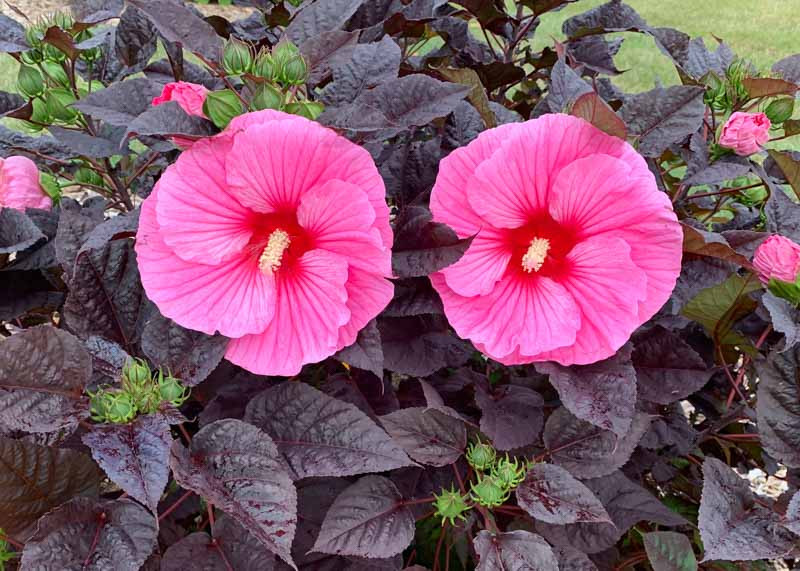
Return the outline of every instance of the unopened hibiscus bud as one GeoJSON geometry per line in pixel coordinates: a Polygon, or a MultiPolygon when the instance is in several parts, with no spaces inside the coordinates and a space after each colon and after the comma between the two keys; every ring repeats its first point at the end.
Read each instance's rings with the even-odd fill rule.
{"type": "Polygon", "coordinates": [[[510,493],[508,489],[503,486],[492,476],[484,476],[478,477],[478,482],[471,485],[471,498],[478,504],[488,507],[496,507],[501,505],[509,499],[510,493]]]}
{"type": "Polygon", "coordinates": [[[127,362],[123,368],[122,373],[124,380],[133,386],[142,386],[152,380],[152,373],[148,365],[142,359],[138,359],[127,362]]]}
{"type": "Polygon", "coordinates": [[[165,377],[159,372],[159,379],[157,387],[162,402],[168,402],[177,407],[182,405],[189,398],[189,390],[182,384],[180,380],[169,375],[165,377]]]}
{"type": "Polygon", "coordinates": [[[75,172],[74,177],[75,181],[86,184],[90,184],[96,186],[103,186],[104,182],[102,176],[100,175],[94,170],[87,167],[81,167],[75,172]]]}
{"type": "Polygon", "coordinates": [[[734,112],[723,127],[719,140],[719,145],[733,150],[737,155],[746,156],[758,152],[769,139],[770,119],[763,113],[734,112]]]}
{"type": "Polygon", "coordinates": [[[776,295],[790,301],[795,304],[800,303],[800,246],[791,240],[779,235],[773,235],[766,239],[757,249],[752,262],[758,273],[759,279],[776,295]]]}
{"type": "Polygon", "coordinates": [[[300,57],[300,53],[296,45],[290,41],[284,39],[274,46],[272,52],[272,57],[275,67],[275,73],[278,80],[285,83],[289,83],[285,75],[286,66],[295,60],[295,58],[300,57]]]}
{"type": "Polygon", "coordinates": [[[283,66],[281,75],[284,82],[291,85],[298,85],[303,84],[307,81],[308,70],[307,65],[303,57],[299,53],[289,59],[283,66]]]}
{"type": "Polygon", "coordinates": [[[515,488],[525,479],[526,469],[525,463],[520,463],[516,459],[511,460],[507,454],[504,458],[500,458],[492,469],[491,474],[502,488],[509,489],[515,488]]]}
{"type": "Polygon", "coordinates": [[[49,209],[52,205],[52,201],[45,193],[40,184],[40,175],[35,163],[30,158],[19,156],[11,156],[6,158],[0,158],[0,208],[6,207],[24,211],[27,208],[49,209]]]}
{"type": "Polygon", "coordinates": [[[466,457],[469,464],[475,469],[481,471],[486,471],[491,469],[496,458],[496,451],[490,444],[484,444],[479,440],[476,442],[471,444],[467,450],[466,457]]]}
{"type": "Polygon", "coordinates": [[[324,105],[322,103],[313,101],[300,101],[287,104],[284,108],[285,112],[304,117],[308,119],[314,120],[321,114],[324,109],[324,105]]]}
{"type": "Polygon", "coordinates": [[[258,88],[251,102],[252,108],[256,110],[273,109],[280,109],[284,98],[283,93],[275,87],[268,83],[263,83],[258,88]]]}
{"type": "Polygon", "coordinates": [[[443,526],[446,520],[452,525],[455,525],[455,519],[467,520],[464,515],[470,508],[467,502],[467,497],[456,491],[452,485],[450,490],[442,490],[439,495],[434,494],[435,499],[434,504],[436,511],[436,515],[441,517],[443,526]]]}
{"type": "Polygon", "coordinates": [[[65,61],[67,57],[65,53],[55,46],[45,42],[42,46],[42,52],[45,60],[50,61],[55,63],[59,63],[65,61]]]}
{"type": "Polygon", "coordinates": [[[127,393],[123,392],[117,393],[107,393],[110,395],[105,402],[106,412],[106,418],[109,422],[116,423],[125,423],[129,422],[135,418],[137,412],[137,408],[131,396],[127,393]]]}
{"type": "Polygon", "coordinates": [[[252,72],[256,76],[264,78],[270,81],[276,79],[276,67],[270,52],[264,49],[262,49],[259,53],[254,62],[252,72]]]}
{"type": "Polygon", "coordinates": [[[44,61],[41,65],[47,77],[53,85],[68,88],[70,85],[69,77],[61,64],[53,61],[44,61]]]}
{"type": "Polygon", "coordinates": [[[205,115],[218,127],[222,129],[226,127],[231,120],[242,113],[242,106],[238,95],[229,89],[211,92],[207,96],[203,108],[205,115]]]}
{"type": "Polygon", "coordinates": [[[788,97],[775,100],[770,103],[765,110],[765,114],[771,122],[775,124],[784,122],[784,121],[792,117],[794,106],[794,98],[788,97]]]}
{"type": "Polygon", "coordinates": [[[166,84],[163,88],[161,94],[152,99],[151,104],[155,106],[171,101],[176,101],[186,114],[206,118],[203,108],[209,90],[202,85],[188,82],[179,81],[166,84]]]}
{"type": "Polygon", "coordinates": [[[40,97],[44,92],[45,88],[44,81],[40,73],[36,68],[22,64],[19,69],[17,81],[17,85],[20,92],[30,98],[40,97]]]}
{"type": "Polygon", "coordinates": [[[53,118],[49,112],[45,101],[41,99],[34,99],[32,102],[32,110],[30,118],[31,123],[26,124],[33,130],[36,131],[42,130],[42,125],[48,125],[53,122],[53,118]]]}
{"type": "Polygon", "coordinates": [[[225,43],[223,54],[223,67],[226,72],[231,75],[239,75],[250,71],[253,64],[253,55],[251,47],[246,43],[232,37],[225,43]]]}
{"type": "Polygon", "coordinates": [[[43,21],[39,21],[25,29],[25,34],[26,40],[29,45],[34,48],[39,48],[42,46],[42,42],[46,29],[46,25],[43,21]]]}
{"type": "Polygon", "coordinates": [[[71,90],[64,88],[53,88],[46,93],[45,100],[48,113],[55,119],[67,123],[75,121],[78,115],[78,111],[70,106],[77,101],[71,90]]]}
{"type": "Polygon", "coordinates": [[[20,54],[20,58],[23,63],[31,65],[34,65],[41,62],[43,59],[43,55],[40,50],[36,48],[33,48],[29,50],[20,54]]]}

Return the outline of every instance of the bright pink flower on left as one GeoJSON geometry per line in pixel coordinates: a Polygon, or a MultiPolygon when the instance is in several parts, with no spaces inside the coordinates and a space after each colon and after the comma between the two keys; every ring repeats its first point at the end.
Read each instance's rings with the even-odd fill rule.
{"type": "Polygon", "coordinates": [[[158,105],[171,101],[176,101],[187,114],[202,117],[206,117],[203,111],[203,106],[209,90],[202,85],[180,81],[166,84],[163,89],[160,95],[152,99],[152,105],[158,105]]]}
{"type": "Polygon", "coordinates": [[[0,157],[0,208],[7,207],[23,211],[27,208],[49,209],[52,205],[52,201],[43,190],[40,184],[39,173],[34,161],[22,156],[12,156],[4,159],[0,157]]]}
{"type": "Polygon", "coordinates": [[[357,333],[388,304],[394,291],[390,281],[392,236],[383,182],[368,152],[330,130],[303,118],[271,110],[238,116],[219,136],[198,141],[167,169],[142,207],[136,247],[141,278],[148,296],[166,316],[187,328],[232,337],[226,356],[231,361],[257,374],[296,375],[304,364],[320,361],[355,341],[357,333]]]}

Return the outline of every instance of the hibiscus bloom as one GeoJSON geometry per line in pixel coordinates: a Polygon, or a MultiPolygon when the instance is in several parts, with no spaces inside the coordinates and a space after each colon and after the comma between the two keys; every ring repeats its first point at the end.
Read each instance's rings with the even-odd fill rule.
{"type": "Polygon", "coordinates": [[[23,211],[27,208],[49,209],[52,205],[50,197],[45,193],[40,184],[39,172],[34,162],[27,157],[19,156],[11,156],[4,159],[0,157],[0,208],[7,207],[23,211]]]}
{"type": "Polygon", "coordinates": [[[505,125],[484,132],[467,146],[456,150],[442,161],[430,201],[435,220],[450,225],[460,237],[476,236],[460,261],[431,276],[443,302],[447,317],[458,334],[473,341],[482,352],[507,365],[551,360],[565,365],[591,363],[609,357],[626,342],[634,330],[653,315],[669,297],[680,271],[683,235],[667,196],[659,190],[643,158],[625,141],[608,135],[579,118],[554,113],[523,123],[505,125]]]}
{"type": "Polygon", "coordinates": [[[187,328],[231,337],[226,358],[257,374],[294,375],[304,364],[318,361],[353,343],[359,330],[388,304],[394,288],[386,278],[391,274],[391,232],[383,182],[368,152],[319,124],[300,117],[274,111],[262,111],[236,117],[221,135],[198,141],[166,170],[142,207],[136,247],[141,278],[147,294],[163,314],[187,328]]]}
{"type": "Polygon", "coordinates": [[[800,245],[783,236],[777,235],[772,235],[759,246],[754,255],[753,262],[761,281],[766,284],[772,279],[790,283],[794,283],[800,273],[800,245]]]}

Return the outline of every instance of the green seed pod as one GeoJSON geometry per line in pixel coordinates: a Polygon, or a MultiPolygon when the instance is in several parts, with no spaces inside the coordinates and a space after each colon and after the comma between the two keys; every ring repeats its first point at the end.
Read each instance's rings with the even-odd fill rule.
{"type": "Polygon", "coordinates": [[[47,43],[43,43],[42,48],[42,52],[45,60],[55,62],[61,62],[65,61],[67,57],[65,53],[55,46],[51,44],[47,43]]]}
{"type": "Polygon", "coordinates": [[[108,405],[109,407],[111,397],[107,391],[101,389],[93,393],[89,392],[90,400],[90,415],[92,419],[97,422],[105,422],[108,417],[108,405]]]}
{"type": "Polygon", "coordinates": [[[19,91],[30,98],[35,98],[41,96],[45,90],[45,83],[40,73],[36,68],[22,64],[19,69],[17,84],[19,91]]]}
{"type": "Polygon", "coordinates": [[[47,27],[46,23],[40,19],[39,21],[28,27],[25,31],[25,36],[28,44],[34,48],[40,48],[42,45],[42,40],[46,31],[47,27]]]}
{"type": "Polygon", "coordinates": [[[49,26],[56,26],[65,31],[70,31],[74,25],[74,20],[70,13],[63,11],[58,11],[49,15],[49,26]]]}
{"type": "Polygon", "coordinates": [[[25,52],[22,52],[20,55],[22,62],[30,65],[34,65],[40,63],[43,59],[43,55],[41,51],[37,48],[33,48],[25,52]]]}
{"type": "Polygon", "coordinates": [[[765,113],[773,124],[779,124],[792,117],[794,106],[794,98],[789,97],[774,100],[769,104],[765,110],[765,113]]]}
{"type": "Polygon", "coordinates": [[[282,92],[272,85],[268,83],[263,83],[258,88],[250,103],[253,109],[257,110],[272,109],[276,110],[281,108],[283,102],[284,96],[282,92]]]}
{"type": "MultiPolygon", "coordinates": [[[[122,370],[123,380],[123,385],[127,387],[142,387],[152,380],[152,373],[148,365],[142,359],[135,359],[126,363],[122,370]]],[[[83,169],[87,171],[89,170],[82,167],[79,171],[83,169]]],[[[79,175],[76,172],[76,181],[79,175]]],[[[91,177],[87,173],[85,177],[91,177]]]]}
{"type": "Polygon", "coordinates": [[[450,490],[443,490],[439,496],[434,493],[436,513],[442,520],[442,524],[449,520],[450,525],[455,525],[455,519],[467,520],[464,513],[469,511],[470,507],[467,503],[467,497],[462,495],[454,489],[452,484],[450,490]]]}
{"type": "Polygon", "coordinates": [[[35,99],[31,101],[33,108],[30,119],[31,121],[36,123],[37,125],[30,124],[40,130],[42,125],[48,125],[52,123],[53,119],[47,108],[46,102],[41,99],[35,99]]]}
{"type": "Polygon", "coordinates": [[[300,56],[300,52],[295,44],[288,40],[282,40],[272,48],[272,57],[275,67],[275,73],[279,81],[286,82],[286,79],[283,74],[286,67],[289,62],[300,56]]]}
{"type": "Polygon", "coordinates": [[[322,103],[313,101],[298,101],[285,105],[284,110],[285,112],[301,116],[311,120],[315,120],[320,115],[324,109],[324,105],[322,103]]]}
{"type": "Polygon", "coordinates": [[[269,51],[262,49],[258,54],[254,62],[252,72],[256,76],[264,78],[270,81],[274,80],[277,76],[275,63],[274,62],[272,56],[269,51]]]}
{"type": "Polygon", "coordinates": [[[496,451],[491,445],[482,443],[479,439],[476,443],[472,443],[467,449],[466,458],[469,464],[475,469],[481,471],[487,471],[491,469],[496,458],[496,451]]]}
{"type": "Polygon", "coordinates": [[[215,125],[221,129],[225,128],[232,119],[242,113],[242,106],[238,95],[229,89],[211,92],[207,96],[203,106],[203,111],[207,117],[209,117],[215,125]]]}
{"type": "Polygon", "coordinates": [[[233,75],[239,75],[250,71],[253,64],[253,53],[250,45],[235,38],[231,37],[228,41],[225,42],[223,53],[223,67],[228,74],[233,75]]]}
{"type": "Polygon", "coordinates": [[[129,422],[134,419],[137,413],[137,408],[132,397],[128,393],[122,392],[116,393],[107,393],[111,395],[106,404],[106,417],[109,422],[121,424],[129,422]]]}
{"type": "Polygon", "coordinates": [[[498,484],[505,489],[510,490],[517,487],[525,479],[526,467],[524,464],[520,464],[516,459],[511,460],[506,453],[505,457],[499,459],[492,469],[491,474],[498,484]]]}
{"type": "Polygon", "coordinates": [[[510,495],[509,490],[500,485],[493,476],[479,476],[478,482],[471,485],[471,498],[478,504],[488,507],[496,507],[501,505],[509,499],[510,495]]]}
{"type": "Polygon", "coordinates": [[[61,64],[51,61],[43,61],[41,65],[50,83],[51,84],[56,87],[64,87],[66,88],[70,86],[69,77],[61,64]]]}
{"type": "Polygon", "coordinates": [[[75,172],[74,177],[75,181],[86,184],[90,184],[96,186],[104,186],[104,181],[101,175],[92,169],[87,167],[81,167],[75,172]]]}
{"type": "Polygon", "coordinates": [[[45,93],[45,100],[48,113],[55,119],[67,123],[72,123],[78,118],[78,111],[69,106],[76,101],[71,91],[65,88],[54,88],[45,93]]]}
{"type": "Polygon", "coordinates": [[[308,74],[307,64],[301,55],[297,54],[285,62],[281,71],[281,77],[285,83],[292,85],[298,85],[303,84],[306,82],[308,74]]]}
{"type": "Polygon", "coordinates": [[[177,407],[182,405],[189,398],[189,390],[183,386],[180,380],[170,376],[164,377],[161,374],[158,384],[159,394],[162,402],[168,402],[177,407]]]}

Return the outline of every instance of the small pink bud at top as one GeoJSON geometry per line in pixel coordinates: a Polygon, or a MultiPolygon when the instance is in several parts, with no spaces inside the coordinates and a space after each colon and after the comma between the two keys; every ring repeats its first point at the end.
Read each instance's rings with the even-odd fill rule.
{"type": "Polygon", "coordinates": [[[785,237],[778,235],[773,235],[766,239],[757,249],[753,259],[753,263],[758,272],[760,280],[764,283],[768,283],[771,278],[785,282],[794,283],[800,271],[800,245],[785,237]]]}
{"type": "Polygon", "coordinates": [[[765,113],[734,112],[723,127],[719,142],[721,146],[732,149],[737,155],[746,156],[758,152],[769,139],[769,130],[772,124],[765,113]]]}
{"type": "Polygon", "coordinates": [[[181,81],[166,84],[163,89],[160,95],[152,99],[152,105],[158,105],[170,101],[176,101],[187,114],[202,117],[206,117],[203,111],[203,105],[209,90],[202,85],[181,81]]]}
{"type": "Polygon", "coordinates": [[[0,208],[7,207],[23,211],[27,208],[49,209],[52,205],[50,197],[45,193],[40,184],[39,172],[34,162],[27,157],[19,156],[12,156],[4,159],[0,158],[0,208]]]}

